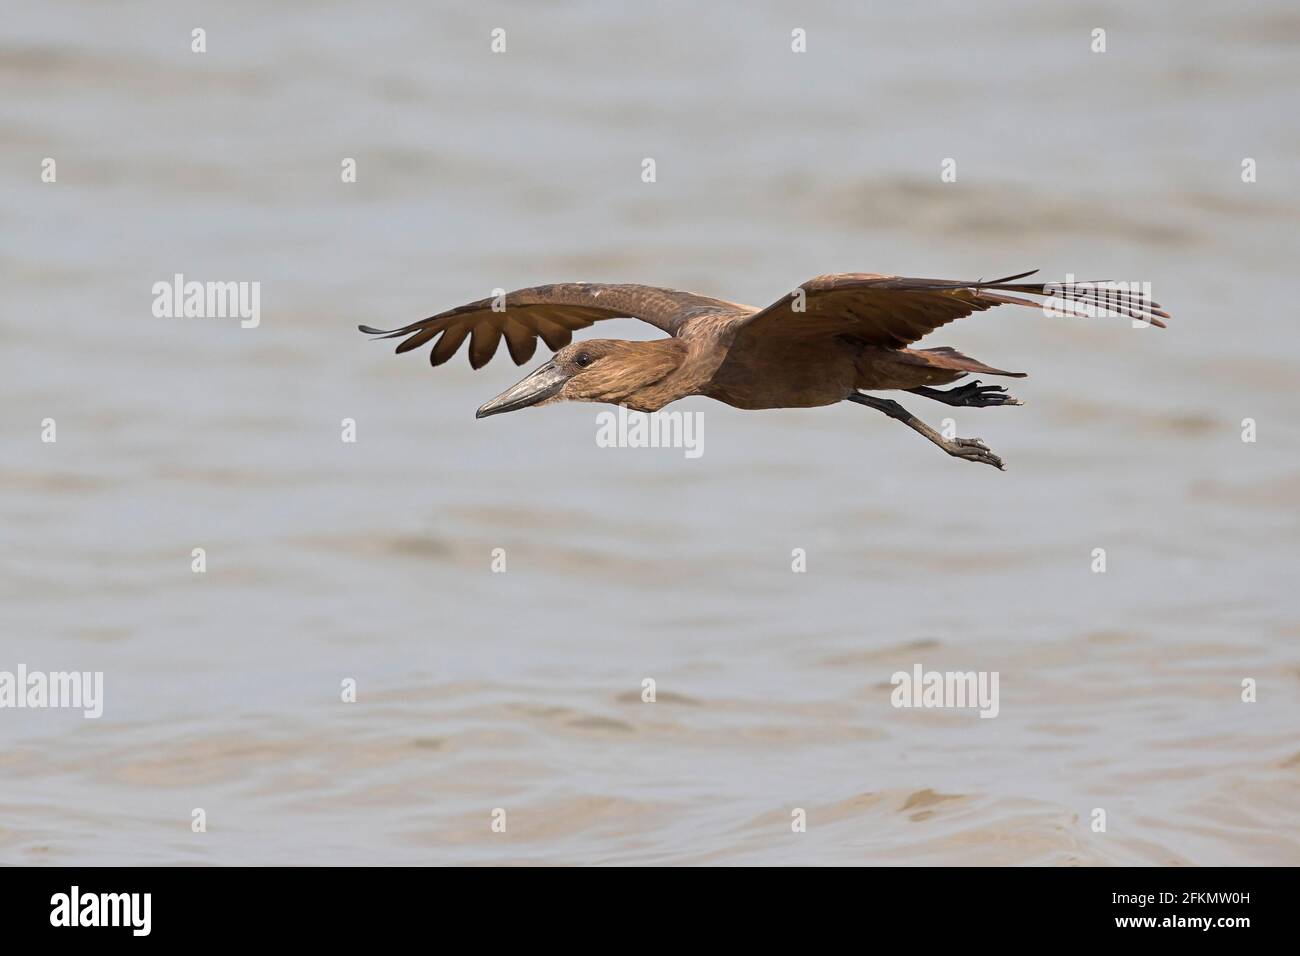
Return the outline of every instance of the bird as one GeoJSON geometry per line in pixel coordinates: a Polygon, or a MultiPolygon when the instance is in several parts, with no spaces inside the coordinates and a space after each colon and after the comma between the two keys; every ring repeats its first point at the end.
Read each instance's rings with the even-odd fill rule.
{"type": "Polygon", "coordinates": [[[892,399],[868,392],[902,391],[959,408],[1023,405],[1002,386],[982,385],[982,378],[947,390],[939,388],[971,375],[1023,378],[1028,374],[996,368],[949,347],[910,348],[927,334],[955,320],[1004,305],[1031,307],[1062,316],[1119,315],[1164,329],[1169,314],[1143,292],[1103,281],[1055,283],[1025,282],[1034,270],[989,281],[938,280],[869,273],[817,275],[763,309],[695,293],[639,284],[572,282],[541,285],[480,299],[393,330],[359,325],[360,332],[383,339],[402,338],[395,352],[404,353],[433,342],[428,361],[435,367],[448,361],[469,338],[468,361],[476,371],[491,360],[503,339],[516,366],[531,360],[539,338],[554,355],[512,387],[477,408],[476,419],[562,401],[609,403],[649,414],[687,396],[702,396],[745,410],[821,407],[847,401],[880,411],[917,432],[952,457],[1005,470],[1005,462],[979,438],[946,438],[892,399]],[[640,319],[668,335],[645,341],[610,339],[573,340],[573,332],[614,317],[640,319]]]}

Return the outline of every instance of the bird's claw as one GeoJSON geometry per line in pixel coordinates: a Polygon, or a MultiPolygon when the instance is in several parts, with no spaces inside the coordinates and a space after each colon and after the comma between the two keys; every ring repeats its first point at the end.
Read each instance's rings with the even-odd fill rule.
{"type": "Polygon", "coordinates": [[[1007,393],[1006,386],[981,386],[979,379],[970,383],[948,391],[948,395],[957,400],[956,404],[966,407],[984,407],[1010,405],[1024,405],[1022,401],[1007,393]]]}
{"type": "Polygon", "coordinates": [[[980,439],[955,438],[952,443],[952,447],[948,450],[951,455],[970,461],[984,463],[1005,471],[1005,466],[1001,458],[992,452],[988,445],[980,439]]]}

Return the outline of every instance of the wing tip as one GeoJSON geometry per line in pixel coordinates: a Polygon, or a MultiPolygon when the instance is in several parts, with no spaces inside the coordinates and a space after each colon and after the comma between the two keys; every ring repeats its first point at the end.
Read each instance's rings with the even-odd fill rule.
{"type": "Polygon", "coordinates": [[[992,280],[986,283],[982,281],[976,285],[988,285],[992,286],[1006,283],[1029,277],[1038,273],[1040,269],[1036,268],[1025,272],[998,279],[992,280]]]}

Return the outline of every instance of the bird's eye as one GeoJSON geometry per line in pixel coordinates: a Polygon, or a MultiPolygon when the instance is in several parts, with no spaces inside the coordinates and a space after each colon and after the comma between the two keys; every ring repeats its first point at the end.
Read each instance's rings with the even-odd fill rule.
{"type": "Polygon", "coordinates": [[[592,363],[592,359],[590,355],[584,352],[578,354],[575,358],[575,362],[579,367],[586,368],[592,363]]]}

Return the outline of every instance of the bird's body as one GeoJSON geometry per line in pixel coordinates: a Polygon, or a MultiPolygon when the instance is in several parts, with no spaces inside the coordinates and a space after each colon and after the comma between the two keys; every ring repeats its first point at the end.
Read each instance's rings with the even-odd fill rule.
{"type": "Polygon", "coordinates": [[[910,345],[932,330],[960,317],[1001,305],[1041,306],[1024,294],[1043,296],[1064,314],[1103,311],[1161,326],[1166,313],[1144,297],[1091,283],[1060,285],[1015,282],[1027,274],[986,282],[962,282],[864,274],[827,275],[812,279],[764,310],[682,291],[632,284],[567,283],[535,287],[468,304],[392,331],[360,326],[367,334],[404,338],[399,353],[433,342],[429,361],[436,366],[448,360],[468,338],[470,364],[477,369],[491,360],[503,338],[516,365],[531,359],[539,338],[557,354],[532,374],[479,409],[478,417],[564,400],[615,403],[650,413],[686,396],[704,396],[741,409],[816,407],[848,400],[876,408],[914,428],[953,456],[1003,466],[979,439],[944,439],[893,402],[862,394],[870,391],[905,390],[954,405],[1021,404],[999,388],[970,385],[942,393],[933,390],[972,373],[1018,377],[947,348],[911,349],[910,345]],[[662,329],[669,337],[648,341],[597,339],[571,344],[572,332],[604,318],[635,317],[662,329]]]}
{"type": "MultiPolygon", "coordinates": [[[[764,409],[790,407],[815,407],[839,403],[854,391],[909,390],[920,386],[949,384],[975,369],[952,367],[949,357],[924,350],[888,349],[844,339],[790,343],[785,349],[786,360],[776,364],[745,350],[737,350],[718,369],[702,394],[741,409],[764,409]]],[[[980,365],[985,374],[1010,374],[989,369],[980,365]]]]}

